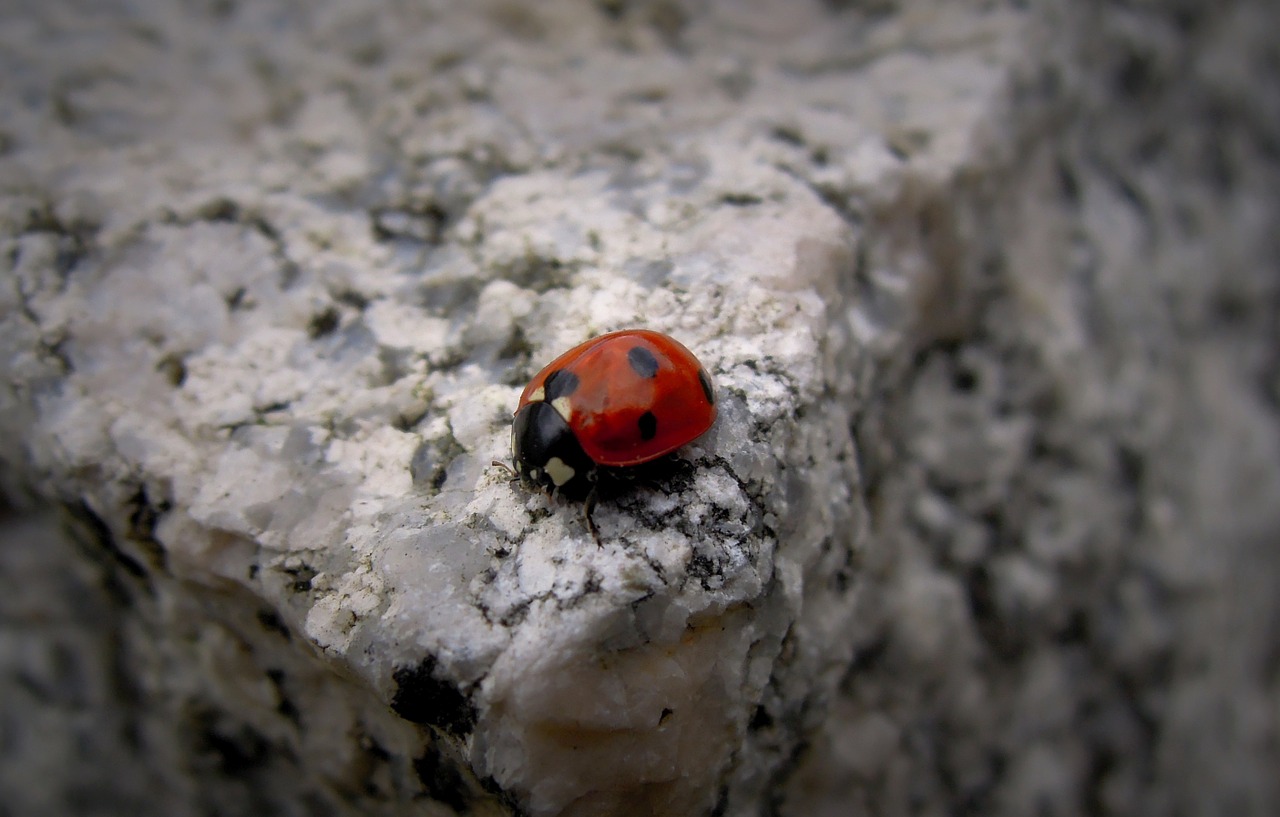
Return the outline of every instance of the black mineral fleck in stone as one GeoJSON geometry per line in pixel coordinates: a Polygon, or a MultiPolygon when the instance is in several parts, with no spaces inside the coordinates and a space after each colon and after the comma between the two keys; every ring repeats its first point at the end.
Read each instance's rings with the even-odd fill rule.
{"type": "Polygon", "coordinates": [[[397,687],[390,707],[400,716],[412,722],[434,726],[452,734],[460,736],[469,732],[475,727],[476,713],[473,705],[453,683],[436,678],[437,662],[433,656],[427,656],[418,666],[401,668],[394,671],[393,679],[397,687]]]}
{"type": "Polygon", "coordinates": [[[458,814],[466,812],[470,798],[470,791],[458,770],[446,761],[434,746],[430,746],[425,754],[413,760],[413,768],[426,793],[433,799],[445,804],[458,814]]]}
{"type": "Polygon", "coordinates": [[[229,777],[246,777],[269,762],[275,748],[266,737],[248,725],[226,722],[216,713],[207,709],[193,713],[192,720],[186,727],[200,753],[212,758],[220,772],[229,777]]]}

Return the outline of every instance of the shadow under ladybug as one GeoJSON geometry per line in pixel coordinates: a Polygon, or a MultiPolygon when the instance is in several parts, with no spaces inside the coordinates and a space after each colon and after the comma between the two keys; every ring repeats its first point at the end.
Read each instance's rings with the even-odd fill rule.
{"type": "Polygon", "coordinates": [[[692,487],[696,469],[695,464],[673,453],[649,462],[624,468],[612,468],[597,466],[587,474],[585,494],[578,485],[567,491],[547,487],[544,483],[524,478],[507,463],[497,460],[492,460],[492,465],[508,472],[512,484],[520,483],[523,487],[546,495],[554,501],[558,500],[581,505],[583,521],[597,546],[604,546],[592,514],[596,507],[605,503],[613,503],[638,491],[651,490],[667,496],[681,493],[692,487]]]}

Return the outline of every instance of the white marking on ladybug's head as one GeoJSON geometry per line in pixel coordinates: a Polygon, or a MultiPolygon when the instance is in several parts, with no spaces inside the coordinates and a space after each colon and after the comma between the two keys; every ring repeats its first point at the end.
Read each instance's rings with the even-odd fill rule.
{"type": "Polygon", "coordinates": [[[528,395],[528,401],[530,403],[543,401],[545,398],[545,387],[541,385],[528,395]]]}
{"type": "Polygon", "coordinates": [[[537,468],[530,469],[529,476],[530,478],[535,481],[539,478],[541,474],[541,470],[537,468]]]}
{"type": "Polygon", "coordinates": [[[553,484],[557,488],[561,487],[571,480],[575,474],[575,470],[557,457],[552,457],[545,463],[545,469],[553,484]]]}
{"type": "Polygon", "coordinates": [[[570,422],[572,415],[572,408],[568,396],[562,396],[551,401],[551,405],[563,419],[566,423],[570,422]]]}

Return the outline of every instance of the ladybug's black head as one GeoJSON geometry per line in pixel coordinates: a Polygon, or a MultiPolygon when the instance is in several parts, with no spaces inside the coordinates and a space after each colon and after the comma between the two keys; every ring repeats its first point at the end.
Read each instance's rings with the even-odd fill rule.
{"type": "Polygon", "coordinates": [[[523,483],[532,488],[561,495],[573,500],[584,500],[596,482],[595,464],[586,454],[565,420],[552,405],[544,401],[527,403],[518,411],[514,419],[512,434],[513,457],[516,471],[523,483]]]}

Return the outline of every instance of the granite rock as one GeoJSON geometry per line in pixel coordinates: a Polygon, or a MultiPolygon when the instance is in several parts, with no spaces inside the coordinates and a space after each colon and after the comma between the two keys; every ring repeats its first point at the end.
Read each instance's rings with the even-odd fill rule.
{"type": "Polygon", "coordinates": [[[909,2],[307,3],[270,0],[243,4],[37,3],[0,25],[7,92],[1,126],[0,463],[9,520],[0,568],[22,586],[0,601],[0,792],[16,814],[531,814],[1269,813],[1278,804],[1276,633],[1280,623],[1280,385],[1276,338],[1279,97],[1251,79],[1275,61],[1274,13],[1262,1],[1225,7],[909,2]],[[510,416],[523,382],[562,349],[628,325],[666,330],[697,352],[718,383],[719,422],[661,472],[599,505],[597,548],[576,507],[524,491],[491,462],[509,457],[510,416]]]}

